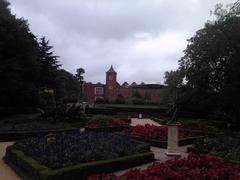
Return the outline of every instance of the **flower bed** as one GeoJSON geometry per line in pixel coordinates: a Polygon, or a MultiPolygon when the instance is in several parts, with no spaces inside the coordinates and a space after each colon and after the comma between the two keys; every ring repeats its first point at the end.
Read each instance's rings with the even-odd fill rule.
{"type": "MultiPolygon", "coordinates": [[[[167,146],[168,127],[166,126],[158,126],[152,125],[146,124],[148,125],[139,125],[129,128],[131,129],[126,129],[125,128],[124,133],[130,136],[135,139],[142,140],[146,142],[152,144],[150,145],[159,147],[163,148],[166,148],[167,146]]],[[[186,145],[191,144],[197,139],[199,139],[204,138],[198,133],[197,133],[187,130],[183,128],[179,128],[179,146],[183,146],[186,145]]]]}
{"type": "MultiPolygon", "coordinates": [[[[148,125],[138,125],[124,131],[127,134],[131,136],[136,137],[136,136],[144,138],[144,139],[148,139],[162,141],[167,141],[168,129],[168,127],[166,126],[158,126],[152,125],[146,124],[148,125]]],[[[199,133],[196,133],[188,130],[182,129],[184,128],[179,128],[179,139],[183,139],[192,137],[197,136],[199,136],[199,133]]]]}
{"type": "Polygon", "coordinates": [[[175,179],[183,180],[187,179],[202,180],[208,179],[209,180],[225,180],[227,179],[232,180],[236,180],[240,178],[240,167],[227,163],[220,159],[210,156],[206,155],[194,154],[189,154],[187,158],[181,159],[178,158],[173,160],[169,160],[163,163],[158,162],[151,165],[147,167],[148,168],[143,170],[141,169],[132,169],[126,172],[120,176],[116,176],[112,174],[91,175],[87,180],[109,180],[107,179],[116,180],[146,180],[150,179],[155,180],[165,179],[172,180],[177,180],[175,179]]]}
{"type": "Polygon", "coordinates": [[[24,140],[18,142],[8,148],[4,160],[21,175],[31,178],[38,179],[63,179],[84,177],[92,173],[109,172],[131,167],[144,163],[150,162],[154,160],[153,154],[149,152],[149,145],[140,142],[134,141],[126,137],[107,133],[81,133],[77,134],[50,134],[45,137],[31,138],[24,140]]]}
{"type": "Polygon", "coordinates": [[[129,128],[130,126],[130,124],[129,120],[125,119],[119,119],[107,116],[95,116],[87,125],[85,128],[87,131],[105,131],[110,132],[121,131],[126,128],[129,128]]]}
{"type": "Polygon", "coordinates": [[[206,138],[202,140],[199,140],[195,142],[193,147],[189,148],[188,151],[198,152],[205,153],[213,154],[220,157],[225,158],[229,160],[237,161],[240,165],[240,139],[236,137],[222,136],[215,136],[217,137],[206,138]]]}
{"type": "Polygon", "coordinates": [[[94,161],[102,160],[111,159],[124,156],[131,154],[144,152],[148,152],[147,146],[140,145],[140,146],[136,143],[132,142],[129,138],[112,134],[106,133],[80,133],[76,135],[68,134],[62,134],[50,135],[50,140],[48,136],[46,137],[31,138],[14,143],[14,147],[20,150],[26,154],[30,156],[48,167],[53,168],[58,168],[75,165],[75,164],[94,161]]]}

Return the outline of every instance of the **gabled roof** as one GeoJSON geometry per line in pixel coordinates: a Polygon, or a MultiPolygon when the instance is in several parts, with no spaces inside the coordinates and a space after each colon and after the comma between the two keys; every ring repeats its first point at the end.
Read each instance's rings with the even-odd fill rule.
{"type": "Polygon", "coordinates": [[[116,73],[115,69],[114,71],[112,64],[110,68],[107,72],[110,73],[108,72],[112,73],[116,73]]]}

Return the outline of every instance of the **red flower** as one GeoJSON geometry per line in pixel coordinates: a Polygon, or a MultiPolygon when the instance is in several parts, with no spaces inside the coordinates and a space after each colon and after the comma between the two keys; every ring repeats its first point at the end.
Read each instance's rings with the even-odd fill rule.
{"type": "MultiPolygon", "coordinates": [[[[208,155],[194,154],[190,153],[187,158],[180,159],[178,158],[171,160],[169,160],[163,163],[158,162],[151,165],[146,168],[148,169],[131,169],[118,177],[114,176],[112,180],[184,180],[188,179],[197,180],[203,180],[207,179],[212,180],[223,180],[227,179],[234,180],[240,180],[240,167],[232,165],[223,161],[219,159],[208,155]]],[[[104,178],[110,176],[103,176],[102,174],[101,178],[95,179],[88,179],[91,180],[100,180],[104,178]]],[[[93,177],[95,176],[90,176],[93,177]]]]}

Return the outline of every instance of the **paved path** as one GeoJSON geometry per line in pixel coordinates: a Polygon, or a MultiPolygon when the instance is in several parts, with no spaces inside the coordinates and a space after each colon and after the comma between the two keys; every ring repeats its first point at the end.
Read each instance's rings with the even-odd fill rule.
{"type": "MultiPolygon", "coordinates": [[[[173,156],[168,156],[165,154],[167,150],[167,149],[160,148],[152,146],[151,146],[150,150],[154,153],[154,156],[157,162],[163,162],[168,160],[171,159],[176,158],[173,156]]],[[[150,119],[144,119],[132,118],[131,124],[132,126],[141,125],[149,124],[159,126],[161,126],[162,125],[150,119]]],[[[185,152],[187,152],[187,148],[192,145],[186,145],[188,146],[183,146],[179,148],[179,150],[181,153],[181,157],[187,157],[188,154],[185,152]]],[[[146,169],[148,166],[152,164],[153,163],[148,163],[138,166],[132,168],[135,168],[146,169]]],[[[130,169],[125,169],[127,170],[118,171],[113,174],[119,175],[123,174],[125,172],[130,169]]]]}
{"type": "Polygon", "coordinates": [[[131,126],[142,125],[148,124],[153,125],[160,126],[162,125],[150,119],[146,118],[138,119],[140,118],[132,118],[131,121],[131,126]]]}
{"type": "MultiPolygon", "coordinates": [[[[154,156],[156,160],[155,162],[162,162],[172,159],[176,158],[173,156],[166,156],[166,154],[165,154],[167,149],[160,148],[151,146],[151,150],[154,154],[154,156]]],[[[187,157],[188,154],[185,152],[187,152],[187,148],[192,145],[186,145],[188,146],[183,146],[179,148],[179,149],[181,153],[181,158],[187,157]]],[[[146,169],[148,166],[152,164],[152,162],[150,163],[145,164],[138,166],[132,168],[135,168],[146,169]]],[[[131,168],[128,169],[120,171],[114,172],[114,174],[118,176],[122,174],[130,169],[133,169],[131,168]]]]}
{"type": "Polygon", "coordinates": [[[6,147],[13,144],[13,142],[0,142],[0,180],[21,180],[21,178],[17,175],[15,173],[11,168],[4,163],[3,159],[2,159],[5,154],[6,147]]]}

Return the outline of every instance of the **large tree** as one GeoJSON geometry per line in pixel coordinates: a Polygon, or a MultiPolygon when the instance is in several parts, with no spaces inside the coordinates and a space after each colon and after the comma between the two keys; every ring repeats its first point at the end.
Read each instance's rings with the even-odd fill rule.
{"type": "Polygon", "coordinates": [[[188,40],[188,45],[184,52],[184,55],[179,62],[179,71],[183,72],[184,76],[183,77],[186,84],[185,86],[188,91],[188,102],[184,101],[192,107],[196,106],[202,110],[204,109],[209,112],[219,110],[219,112],[224,112],[223,115],[226,119],[230,119],[235,122],[239,119],[240,109],[240,100],[238,94],[240,90],[240,83],[239,79],[240,75],[240,20],[239,13],[240,7],[238,2],[228,9],[224,9],[221,5],[217,5],[214,12],[216,16],[216,21],[206,23],[204,28],[197,31],[195,35],[188,40]]]}
{"type": "Polygon", "coordinates": [[[38,91],[36,87],[36,83],[39,76],[38,51],[38,44],[36,39],[29,29],[27,21],[21,18],[20,19],[11,14],[9,7],[9,3],[4,0],[0,0],[0,84],[0,106],[28,106],[37,104],[37,99],[38,91]]]}

